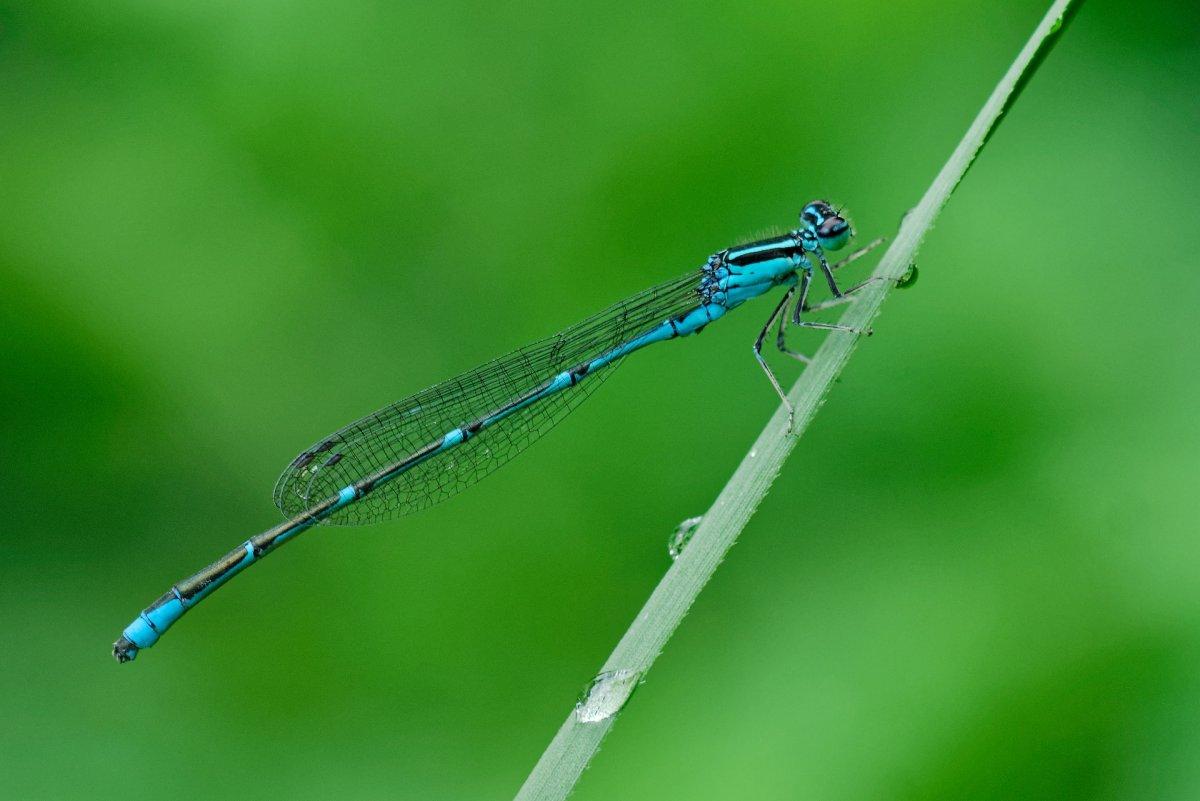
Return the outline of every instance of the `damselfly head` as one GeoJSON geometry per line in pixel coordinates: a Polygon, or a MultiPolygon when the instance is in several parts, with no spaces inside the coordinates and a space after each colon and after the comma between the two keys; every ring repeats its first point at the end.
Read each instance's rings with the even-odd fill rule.
{"type": "Polygon", "coordinates": [[[851,226],[827,201],[815,200],[805,206],[800,215],[802,225],[812,232],[820,246],[827,250],[837,250],[845,246],[852,234],[851,226]]]}

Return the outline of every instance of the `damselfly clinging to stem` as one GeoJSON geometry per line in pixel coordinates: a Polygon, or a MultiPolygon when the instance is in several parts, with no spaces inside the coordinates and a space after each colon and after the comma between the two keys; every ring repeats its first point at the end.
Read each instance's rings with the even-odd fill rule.
{"type": "Polygon", "coordinates": [[[361,524],[416,511],[446,498],[481,479],[548,430],[592,391],[624,356],[647,345],[696,333],[738,306],[779,286],[785,289],[754,344],[754,355],[790,413],[791,407],[776,377],[761,355],[762,345],[775,323],[777,348],[805,363],[808,358],[786,347],[787,324],[858,334],[848,327],[803,319],[814,269],[820,268],[837,303],[847,298],[835,281],[834,270],[870,250],[878,241],[835,265],[828,264],[823,251],[843,248],[853,233],[848,222],[825,201],[814,201],[803,208],[796,231],[717,252],[699,269],[635,295],[563,331],[391,405],[336,432],[300,454],[278,479],[273,498],[288,520],[242,544],[210,566],[178,584],[138,615],[113,645],[114,656],[122,662],[134,659],[139,649],[150,647],[181,615],[248,565],[317,523],[361,524]]]}

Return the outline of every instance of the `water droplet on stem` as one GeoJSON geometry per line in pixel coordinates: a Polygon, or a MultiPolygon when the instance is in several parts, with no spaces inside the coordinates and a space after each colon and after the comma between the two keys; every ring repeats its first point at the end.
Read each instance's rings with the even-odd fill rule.
{"type": "Polygon", "coordinates": [[[673,561],[680,556],[702,521],[702,515],[683,520],[672,533],[668,540],[668,551],[673,561]]]}
{"type": "Polygon", "coordinates": [[[595,677],[585,690],[576,704],[574,710],[575,717],[582,723],[595,723],[607,720],[616,715],[628,701],[639,681],[641,675],[640,671],[629,669],[602,672],[595,677]]]}

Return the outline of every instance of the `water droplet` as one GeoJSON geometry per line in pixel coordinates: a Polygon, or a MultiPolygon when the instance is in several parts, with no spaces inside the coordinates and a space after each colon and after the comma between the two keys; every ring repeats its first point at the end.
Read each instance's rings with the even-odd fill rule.
{"type": "Polygon", "coordinates": [[[701,515],[683,520],[672,533],[668,540],[668,551],[673,561],[679,557],[699,526],[703,518],[701,515]]]}
{"type": "Polygon", "coordinates": [[[749,453],[749,457],[752,458],[756,458],[757,453],[756,449],[752,449],[749,453]]]}
{"type": "Polygon", "coordinates": [[[896,283],[896,288],[907,288],[916,283],[919,273],[915,262],[911,262],[906,271],[896,283]]]}
{"type": "Polygon", "coordinates": [[[607,720],[616,715],[628,701],[639,681],[641,672],[630,669],[612,670],[597,675],[585,690],[576,704],[574,710],[575,717],[582,723],[595,723],[607,720]]]}

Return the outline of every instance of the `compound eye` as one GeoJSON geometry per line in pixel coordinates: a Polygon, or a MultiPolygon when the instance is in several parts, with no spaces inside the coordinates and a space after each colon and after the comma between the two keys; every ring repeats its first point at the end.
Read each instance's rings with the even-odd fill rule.
{"type": "Polygon", "coordinates": [[[850,227],[846,220],[838,216],[834,215],[823,220],[817,229],[817,237],[822,247],[828,250],[836,250],[844,246],[850,237],[850,227]]]}

